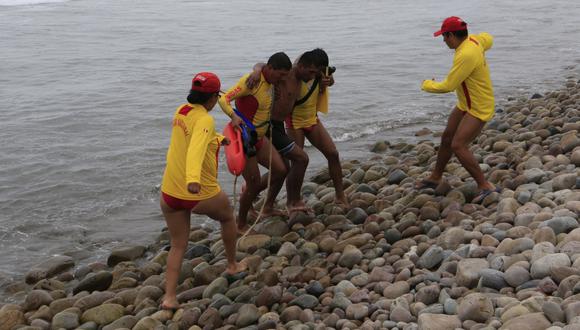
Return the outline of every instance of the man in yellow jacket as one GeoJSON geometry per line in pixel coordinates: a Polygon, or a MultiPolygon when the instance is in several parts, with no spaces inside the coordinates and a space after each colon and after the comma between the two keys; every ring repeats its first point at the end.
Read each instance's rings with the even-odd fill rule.
{"type": "Polygon", "coordinates": [[[494,192],[499,192],[499,188],[487,181],[477,161],[469,149],[471,142],[478,136],[486,122],[492,119],[494,112],[494,100],[493,89],[488,66],[485,57],[485,52],[493,45],[493,37],[487,33],[483,33],[476,35],[469,35],[466,24],[461,18],[453,16],[444,20],[440,30],[434,33],[435,37],[443,35],[443,40],[449,48],[455,50],[453,65],[447,77],[441,83],[434,80],[424,80],[422,84],[422,90],[432,93],[446,93],[456,91],[458,101],[449,118],[447,126],[442,136],[441,144],[439,149],[435,168],[430,177],[417,183],[416,189],[431,188],[436,188],[440,182],[446,165],[454,153],[463,166],[477,182],[480,192],[472,201],[472,203],[480,203],[489,195],[494,192]]]}

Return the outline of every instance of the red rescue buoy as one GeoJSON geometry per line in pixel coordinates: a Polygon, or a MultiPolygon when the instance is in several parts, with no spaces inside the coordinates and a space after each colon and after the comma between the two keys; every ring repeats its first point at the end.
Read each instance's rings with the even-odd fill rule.
{"type": "Polygon", "coordinates": [[[230,140],[230,144],[225,147],[226,160],[229,171],[234,175],[237,176],[241,175],[245,167],[246,160],[243,149],[243,143],[240,130],[235,130],[231,123],[228,123],[224,129],[223,135],[230,140]]]}

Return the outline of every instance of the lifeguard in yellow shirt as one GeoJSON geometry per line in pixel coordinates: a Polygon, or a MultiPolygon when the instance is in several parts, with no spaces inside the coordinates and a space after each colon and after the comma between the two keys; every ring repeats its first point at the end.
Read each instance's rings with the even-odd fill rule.
{"type": "Polygon", "coordinates": [[[422,90],[432,93],[446,93],[456,91],[458,101],[448,120],[447,126],[442,136],[441,144],[438,153],[435,168],[429,177],[416,184],[416,189],[436,188],[440,182],[446,165],[454,153],[460,162],[476,181],[480,192],[472,201],[472,203],[480,203],[491,193],[501,191],[486,179],[477,161],[469,149],[469,145],[480,133],[486,122],[492,119],[495,105],[492,84],[488,65],[484,53],[492,47],[493,39],[489,33],[483,33],[476,35],[469,35],[466,22],[455,15],[444,20],[440,30],[434,33],[435,37],[443,35],[443,40],[449,48],[455,50],[453,65],[448,75],[443,81],[425,80],[422,84],[422,90]]]}
{"type": "MultiPolygon", "coordinates": [[[[266,135],[271,121],[271,114],[275,99],[274,86],[282,81],[288,74],[292,66],[291,61],[285,53],[279,52],[272,55],[265,66],[260,70],[260,78],[256,86],[251,88],[246,85],[250,74],[245,75],[219,99],[219,104],[222,109],[232,120],[233,126],[239,126],[243,121],[242,116],[254,126],[257,136],[256,151],[255,155],[247,155],[245,168],[242,174],[246,183],[246,187],[241,194],[237,223],[240,234],[246,232],[249,226],[247,224],[248,213],[252,207],[253,202],[261,191],[267,187],[267,175],[261,176],[258,164],[271,169],[271,176],[272,182],[283,181],[287,171],[281,156],[266,135]],[[231,101],[235,101],[238,112],[237,115],[231,105],[231,101]],[[270,153],[272,162],[270,167],[270,153]]],[[[272,213],[272,209],[264,209],[265,214],[272,213]]],[[[272,194],[272,188],[267,193],[272,194]]]]}
{"type": "Polygon", "coordinates": [[[168,227],[171,243],[167,263],[165,295],[161,305],[162,309],[176,309],[180,306],[176,296],[176,288],[183,257],[188,244],[191,212],[204,215],[221,222],[221,234],[224,245],[227,262],[226,274],[237,277],[246,266],[235,260],[237,232],[235,218],[228,198],[217,183],[217,162],[220,145],[230,143],[215,132],[214,119],[208,112],[212,110],[219,98],[220,86],[219,78],[215,74],[208,72],[197,73],[193,79],[187,103],[178,107],[173,117],[171,138],[167,156],[167,163],[162,180],[160,205],[168,227]]]}

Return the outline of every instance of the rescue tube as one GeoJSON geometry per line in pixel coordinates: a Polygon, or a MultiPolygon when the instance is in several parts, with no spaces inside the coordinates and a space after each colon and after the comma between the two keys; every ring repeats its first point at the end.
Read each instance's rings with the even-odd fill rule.
{"type": "Polygon", "coordinates": [[[243,140],[241,136],[241,132],[239,130],[235,130],[231,123],[228,123],[224,129],[223,135],[230,140],[230,144],[225,146],[226,162],[229,170],[233,175],[238,176],[242,173],[245,167],[246,160],[243,149],[243,140]]]}

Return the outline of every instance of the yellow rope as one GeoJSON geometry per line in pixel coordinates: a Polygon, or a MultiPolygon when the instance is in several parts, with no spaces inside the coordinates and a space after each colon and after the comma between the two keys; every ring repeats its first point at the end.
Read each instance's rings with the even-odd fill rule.
{"type": "MultiPolygon", "coordinates": [[[[238,239],[238,243],[251,232],[254,227],[258,224],[261,219],[266,203],[271,184],[272,161],[272,156],[274,147],[272,143],[270,143],[269,162],[268,177],[268,181],[266,189],[266,194],[264,202],[263,202],[259,213],[253,225],[238,239]]],[[[270,123],[270,137],[272,137],[272,126],[270,123]]]]}

